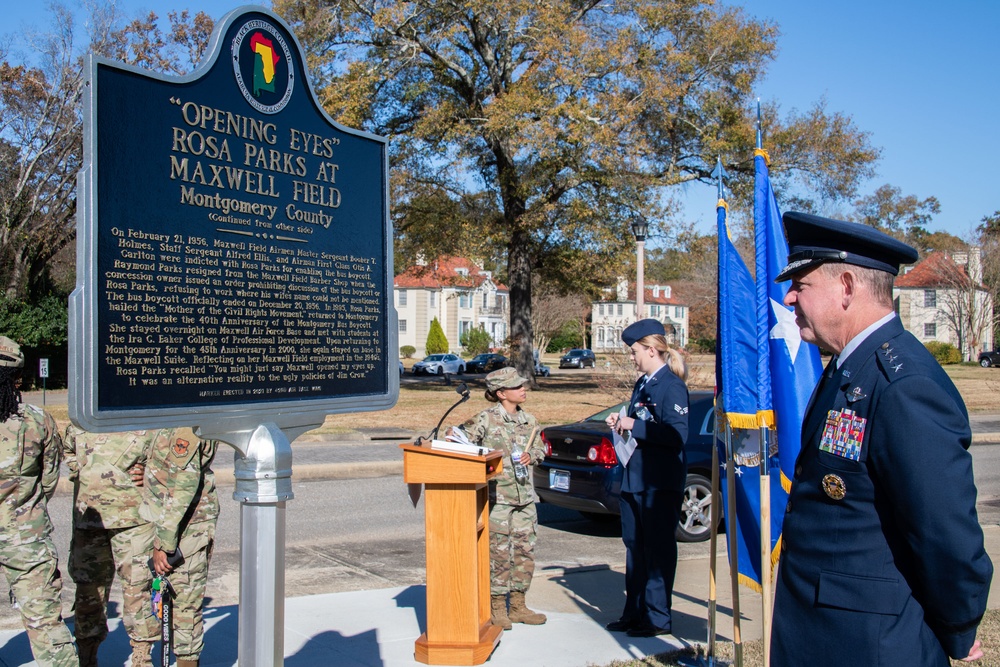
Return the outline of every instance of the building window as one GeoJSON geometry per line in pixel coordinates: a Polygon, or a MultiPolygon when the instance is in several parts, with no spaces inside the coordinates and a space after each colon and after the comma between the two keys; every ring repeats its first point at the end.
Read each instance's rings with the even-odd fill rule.
{"type": "Polygon", "coordinates": [[[461,292],[459,296],[459,308],[470,308],[470,297],[468,292],[461,292]]]}
{"type": "Polygon", "coordinates": [[[407,290],[403,289],[397,290],[398,298],[398,304],[401,308],[407,305],[407,290]]]}
{"type": "Polygon", "coordinates": [[[617,315],[622,317],[623,313],[623,304],[618,304],[617,307],[617,315]]]}
{"type": "Polygon", "coordinates": [[[464,337],[471,329],[472,325],[471,321],[465,320],[459,322],[459,333],[460,337],[464,337]]]}
{"type": "Polygon", "coordinates": [[[599,304],[598,307],[598,314],[601,316],[605,315],[604,314],[604,306],[603,304],[599,304]]]}
{"type": "Polygon", "coordinates": [[[936,338],[936,323],[925,323],[923,326],[925,338],[936,338]]]}
{"type": "Polygon", "coordinates": [[[936,308],[936,290],[924,290],[924,307],[929,308],[936,308]]]}
{"type": "Polygon", "coordinates": [[[407,321],[403,319],[399,320],[399,332],[404,334],[407,330],[407,321]]]}
{"type": "Polygon", "coordinates": [[[485,291],[482,296],[482,308],[485,310],[489,308],[489,294],[485,291]]]}
{"type": "Polygon", "coordinates": [[[432,308],[436,307],[436,294],[438,293],[431,291],[433,292],[429,292],[429,306],[432,308]]]}
{"type": "Polygon", "coordinates": [[[605,333],[604,328],[597,328],[597,337],[598,347],[604,347],[605,333]]]}
{"type": "Polygon", "coordinates": [[[674,311],[675,315],[676,316],[674,317],[679,319],[683,317],[683,308],[684,307],[676,306],[674,311]]]}

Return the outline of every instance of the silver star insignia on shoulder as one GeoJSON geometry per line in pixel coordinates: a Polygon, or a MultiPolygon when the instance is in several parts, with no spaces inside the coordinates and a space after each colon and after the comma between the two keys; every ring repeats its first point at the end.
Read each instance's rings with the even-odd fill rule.
{"type": "Polygon", "coordinates": [[[901,363],[898,365],[893,366],[893,368],[894,372],[898,372],[903,366],[903,364],[901,363]]]}

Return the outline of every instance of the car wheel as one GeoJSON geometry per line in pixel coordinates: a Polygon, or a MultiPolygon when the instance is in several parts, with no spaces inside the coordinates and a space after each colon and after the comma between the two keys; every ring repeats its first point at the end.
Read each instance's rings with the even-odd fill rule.
{"type": "Polygon", "coordinates": [[[679,522],[676,533],[677,540],[683,542],[700,542],[709,539],[711,532],[711,481],[701,474],[687,474],[679,522]]]}
{"type": "Polygon", "coordinates": [[[988,368],[991,366],[991,362],[989,358],[985,357],[981,359],[980,364],[983,368],[988,368]]]}
{"type": "Polygon", "coordinates": [[[444,371],[444,367],[443,366],[439,366],[436,370],[436,375],[443,375],[444,371]]]}
{"type": "Polygon", "coordinates": [[[465,374],[466,370],[466,368],[464,365],[460,365],[458,369],[458,374],[465,374]]]}
{"type": "Polygon", "coordinates": [[[589,365],[589,367],[593,369],[596,365],[596,361],[591,361],[589,365]]]}

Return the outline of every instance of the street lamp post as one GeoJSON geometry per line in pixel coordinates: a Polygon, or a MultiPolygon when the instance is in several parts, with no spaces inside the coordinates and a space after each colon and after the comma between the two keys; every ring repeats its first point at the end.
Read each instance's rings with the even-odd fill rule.
{"type": "Polygon", "coordinates": [[[636,321],[643,319],[644,303],[644,247],[648,225],[644,218],[640,217],[634,218],[631,226],[631,230],[635,238],[637,246],[637,268],[636,291],[636,321]]]}

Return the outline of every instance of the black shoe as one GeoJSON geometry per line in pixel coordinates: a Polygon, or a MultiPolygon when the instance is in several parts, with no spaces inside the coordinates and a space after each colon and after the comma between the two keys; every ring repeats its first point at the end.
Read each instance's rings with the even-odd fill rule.
{"type": "Polygon", "coordinates": [[[627,635],[631,637],[653,637],[662,635],[671,634],[671,626],[660,628],[647,623],[633,627],[627,631],[627,635]]]}
{"type": "Polygon", "coordinates": [[[637,621],[631,619],[622,618],[611,622],[605,626],[607,630],[614,632],[624,632],[632,630],[637,625],[637,621]]]}

